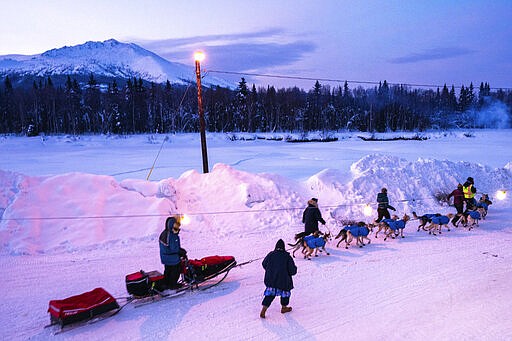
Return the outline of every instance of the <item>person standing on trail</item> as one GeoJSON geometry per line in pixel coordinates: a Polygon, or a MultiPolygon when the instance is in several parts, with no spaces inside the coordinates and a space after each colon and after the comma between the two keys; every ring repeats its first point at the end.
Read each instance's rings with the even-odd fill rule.
{"type": "Polygon", "coordinates": [[[464,199],[466,203],[466,210],[474,210],[476,207],[476,201],[475,197],[476,193],[476,189],[474,186],[474,180],[472,177],[468,177],[466,181],[463,185],[463,189],[464,199]]]}
{"type": "Polygon", "coordinates": [[[262,263],[262,265],[265,270],[264,283],[266,287],[262,304],[262,309],[260,313],[260,318],[265,318],[267,310],[276,296],[280,296],[281,308],[281,312],[282,314],[290,312],[293,308],[288,306],[293,286],[293,282],[292,278],[297,272],[297,268],[292,257],[285,249],[285,242],[280,238],[277,242],[274,250],[267,254],[262,263]]]}
{"type": "Polygon", "coordinates": [[[318,207],[318,198],[313,198],[308,201],[308,205],[304,211],[302,219],[302,223],[304,223],[304,232],[299,233],[294,237],[297,239],[312,234],[317,231],[319,231],[318,223],[320,222],[323,225],[327,224],[323,218],[320,211],[318,207]]]}
{"type": "Polygon", "coordinates": [[[382,188],[380,193],[377,194],[378,209],[377,207],[377,209],[378,217],[376,221],[378,224],[383,218],[390,219],[390,214],[388,210],[389,209],[396,211],[396,210],[393,206],[389,205],[389,200],[387,194],[387,188],[382,188]]]}
{"type": "Polygon", "coordinates": [[[451,192],[447,197],[448,201],[452,196],[453,198],[454,207],[455,207],[457,211],[457,214],[453,217],[452,221],[451,221],[454,226],[457,226],[457,223],[460,218],[463,214],[464,208],[464,200],[463,185],[459,183],[456,189],[451,192]]]}
{"type": "Polygon", "coordinates": [[[159,239],[160,255],[161,262],[164,266],[164,279],[169,289],[177,289],[182,286],[177,282],[181,273],[181,258],[186,256],[186,249],[181,248],[179,235],[181,223],[178,216],[172,216],[167,218],[164,231],[160,235],[159,239]]]}

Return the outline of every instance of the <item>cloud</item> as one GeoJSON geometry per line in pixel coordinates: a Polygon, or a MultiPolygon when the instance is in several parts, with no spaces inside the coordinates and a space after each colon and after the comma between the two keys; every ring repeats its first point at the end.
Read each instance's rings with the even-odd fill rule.
{"type": "Polygon", "coordinates": [[[270,28],[265,30],[254,32],[231,34],[223,34],[189,37],[185,38],[173,39],[149,40],[131,39],[139,44],[151,49],[160,50],[182,48],[189,46],[200,45],[206,45],[214,43],[218,41],[232,41],[252,39],[267,39],[284,34],[284,30],[277,28],[270,28]]]}
{"type": "MultiPolygon", "coordinates": [[[[306,42],[294,42],[285,44],[271,43],[244,43],[213,46],[206,48],[209,60],[208,65],[212,68],[220,69],[224,71],[233,71],[237,72],[258,69],[262,69],[276,66],[287,65],[301,59],[305,53],[313,51],[315,47],[313,44],[306,42]]],[[[178,57],[185,57],[182,52],[178,57]]],[[[167,56],[163,55],[164,59],[167,56]]]]}
{"type": "Polygon", "coordinates": [[[470,49],[455,47],[446,47],[444,48],[437,48],[425,50],[419,53],[413,53],[409,55],[395,58],[390,60],[391,63],[400,64],[411,63],[415,63],[424,61],[446,59],[471,54],[476,52],[470,49]]]}
{"type": "Polygon", "coordinates": [[[290,39],[283,30],[274,28],[256,32],[236,34],[200,36],[187,38],[144,41],[138,40],[136,43],[170,61],[174,62],[191,63],[193,51],[197,49],[202,49],[208,58],[206,64],[209,69],[238,72],[259,70],[291,64],[302,59],[308,53],[313,52],[317,45],[310,41],[290,39]]]}

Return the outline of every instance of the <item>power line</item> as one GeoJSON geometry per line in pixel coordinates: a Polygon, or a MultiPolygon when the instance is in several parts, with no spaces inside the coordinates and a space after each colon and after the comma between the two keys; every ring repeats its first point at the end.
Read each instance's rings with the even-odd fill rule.
{"type": "MultiPolygon", "coordinates": [[[[382,82],[372,81],[347,80],[339,79],[323,78],[319,78],[296,76],[279,75],[267,74],[256,73],[242,72],[228,71],[216,70],[206,70],[211,73],[227,74],[245,76],[263,77],[267,78],[288,79],[300,80],[332,82],[341,83],[348,82],[346,83],[364,84],[377,85],[382,84],[382,82]]],[[[426,88],[442,88],[446,85],[425,84],[407,83],[398,83],[386,82],[390,85],[399,86],[404,86],[426,88]]],[[[491,87],[488,89],[499,90],[499,89],[506,90],[512,90],[512,87],[491,87]]],[[[452,87],[460,89],[463,86],[454,86],[453,84],[450,88],[452,87]]]]}
{"type": "MultiPolygon", "coordinates": [[[[179,213],[168,213],[166,214],[140,214],[118,215],[78,216],[41,217],[25,217],[1,218],[0,221],[30,221],[53,220],[74,220],[97,219],[113,219],[136,218],[143,218],[166,217],[173,214],[181,214],[179,213]]],[[[273,212],[297,210],[303,210],[305,207],[291,207],[287,208],[283,208],[251,210],[218,211],[212,212],[203,212],[185,213],[190,216],[205,215],[237,214],[244,213],[256,213],[273,212]]],[[[333,208],[357,206],[377,205],[377,203],[355,203],[351,204],[329,205],[322,206],[322,208],[333,208]]],[[[409,199],[399,200],[396,202],[414,202],[428,200],[435,200],[432,198],[422,198],[416,199],[409,199]]]]}

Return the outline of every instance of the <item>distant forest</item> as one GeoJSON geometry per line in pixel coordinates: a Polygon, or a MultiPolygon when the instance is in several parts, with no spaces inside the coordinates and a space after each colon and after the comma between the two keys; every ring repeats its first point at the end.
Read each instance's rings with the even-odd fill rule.
{"type": "MultiPolygon", "coordinates": [[[[421,131],[435,129],[496,127],[495,114],[485,114],[498,104],[501,116],[505,115],[506,121],[511,122],[512,93],[510,89],[492,91],[489,83],[481,83],[477,91],[472,84],[455,88],[446,86],[436,89],[418,89],[400,85],[391,85],[384,81],[371,88],[356,87],[352,89],[347,82],[340,86],[333,87],[316,82],[309,91],[294,87],[277,89],[273,86],[261,87],[251,86],[242,78],[235,90],[216,86],[203,88],[202,95],[207,132],[279,132],[302,133],[317,131],[328,133],[333,131],[350,130],[369,132],[402,131],[421,131]]],[[[55,84],[51,77],[41,78],[33,82],[32,86],[14,86],[8,75],[0,84],[0,134],[23,134],[31,136],[42,134],[122,134],[192,132],[199,132],[199,123],[196,85],[156,84],[133,78],[121,85],[117,79],[101,87],[92,73],[86,82],[81,84],[69,75],[59,86],[55,84]]]]}

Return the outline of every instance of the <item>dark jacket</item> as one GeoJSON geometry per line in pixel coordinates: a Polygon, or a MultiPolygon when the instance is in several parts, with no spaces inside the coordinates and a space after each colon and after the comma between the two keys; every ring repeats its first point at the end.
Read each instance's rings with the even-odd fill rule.
{"type": "Polygon", "coordinates": [[[265,270],[264,284],[267,287],[279,289],[286,291],[293,289],[293,282],[292,278],[297,272],[297,268],[291,256],[285,249],[284,243],[281,238],[276,244],[275,250],[270,252],[263,260],[262,265],[265,270]]]}
{"type": "Polygon", "coordinates": [[[464,194],[462,190],[457,188],[450,193],[447,198],[449,200],[452,196],[454,199],[454,205],[459,205],[463,203],[464,201],[464,194]]]}
{"type": "Polygon", "coordinates": [[[378,209],[388,209],[396,210],[393,206],[389,205],[389,200],[387,194],[382,192],[377,194],[378,209]]]}
{"type": "Polygon", "coordinates": [[[311,234],[319,230],[318,226],[318,222],[319,222],[325,225],[325,221],[322,217],[320,210],[313,204],[308,204],[308,207],[304,210],[303,215],[302,221],[305,225],[305,231],[307,234],[311,234]]]}
{"type": "Polygon", "coordinates": [[[178,234],[172,232],[172,228],[175,221],[175,217],[168,217],[166,221],[166,226],[165,230],[161,232],[159,239],[160,255],[161,263],[165,265],[176,265],[180,263],[180,238],[178,234]]]}

